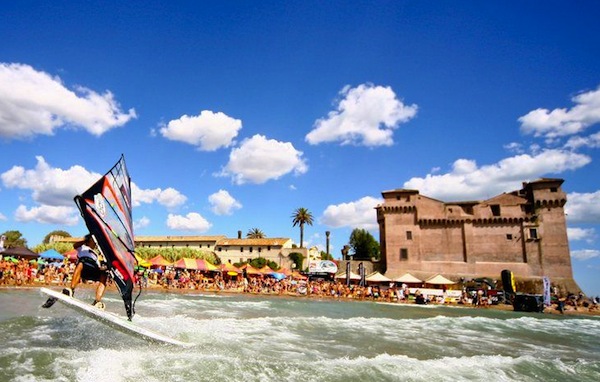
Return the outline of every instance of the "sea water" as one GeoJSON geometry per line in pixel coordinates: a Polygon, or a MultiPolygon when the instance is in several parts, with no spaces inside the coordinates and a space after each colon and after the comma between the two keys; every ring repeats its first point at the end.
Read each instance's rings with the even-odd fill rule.
{"type": "MultiPolygon", "coordinates": [[[[294,298],[283,298],[230,294],[179,294],[147,291],[137,301],[134,321],[148,328],[194,345],[190,348],[156,345],[113,330],[60,304],[48,309],[39,307],[45,299],[37,289],[2,289],[0,293],[0,381],[327,381],[600,381],[600,318],[438,306],[427,306],[294,298]]],[[[105,298],[107,310],[121,313],[125,310],[118,295],[109,292],[105,298]]],[[[92,290],[78,290],[78,298],[93,300],[92,290]]]]}

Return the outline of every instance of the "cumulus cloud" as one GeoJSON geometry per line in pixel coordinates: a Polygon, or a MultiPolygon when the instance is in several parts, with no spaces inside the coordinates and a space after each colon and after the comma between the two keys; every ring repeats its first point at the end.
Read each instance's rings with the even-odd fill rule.
{"type": "Polygon", "coordinates": [[[532,111],[518,119],[521,124],[521,131],[527,134],[532,134],[536,137],[543,137],[551,139],[580,133],[591,125],[600,122],[600,86],[598,89],[580,94],[571,99],[576,105],[570,109],[564,108],[558,108],[551,111],[547,109],[541,108],[532,111]]]}
{"type": "Polygon", "coordinates": [[[166,138],[172,140],[186,143],[197,146],[201,151],[214,151],[222,147],[230,147],[242,126],[241,120],[232,118],[221,112],[214,113],[208,110],[203,110],[200,115],[194,116],[184,115],[178,119],[171,121],[160,129],[160,133],[166,138]]]}
{"type": "Polygon", "coordinates": [[[0,214],[0,221],[6,221],[7,219],[5,215],[1,213],[0,214]]]}
{"type": "Polygon", "coordinates": [[[249,139],[245,139],[239,147],[232,149],[229,158],[229,162],[218,176],[231,176],[235,184],[253,183],[258,184],[262,184],[270,180],[279,178],[291,172],[298,174],[304,174],[308,169],[304,159],[302,157],[303,153],[295,149],[291,143],[287,142],[282,142],[272,139],[268,139],[264,136],[258,134],[249,139]]]}
{"type": "Polygon", "coordinates": [[[212,194],[208,198],[209,202],[211,205],[211,211],[217,215],[231,215],[234,210],[242,208],[242,204],[230,195],[228,191],[222,189],[212,194]]]}
{"type": "Polygon", "coordinates": [[[600,148],[600,132],[596,133],[586,137],[578,136],[571,137],[565,144],[565,148],[576,150],[583,147],[596,148],[600,148]]]}
{"type": "Polygon", "coordinates": [[[33,207],[29,209],[23,205],[20,205],[15,212],[15,220],[21,222],[31,222],[33,221],[42,223],[66,225],[72,226],[77,224],[79,220],[77,209],[73,207],[44,205],[36,207],[33,207]]]}
{"type": "Polygon", "coordinates": [[[565,206],[565,212],[567,215],[567,219],[569,223],[600,223],[600,190],[592,193],[579,193],[575,192],[567,194],[567,203],[565,206]]]}
{"type": "Polygon", "coordinates": [[[148,217],[144,216],[134,221],[133,224],[134,230],[141,229],[146,227],[150,225],[150,220],[148,217]]]}
{"type": "Polygon", "coordinates": [[[532,155],[528,154],[523,154],[503,159],[497,163],[479,167],[474,160],[459,159],[454,162],[451,172],[437,175],[430,174],[423,178],[415,177],[404,183],[404,188],[417,189],[424,195],[447,201],[457,200],[484,199],[511,190],[520,189],[523,180],[533,180],[547,174],[557,174],[569,170],[574,170],[582,167],[591,162],[591,158],[585,155],[563,150],[553,149],[548,149],[532,155]]]}
{"type": "Polygon", "coordinates": [[[345,87],[340,91],[340,100],[336,110],[329,112],[327,118],[320,119],[315,122],[313,130],[306,135],[306,142],[315,145],[320,143],[340,141],[342,145],[350,144],[369,146],[389,146],[393,144],[393,130],[397,128],[400,123],[406,122],[414,117],[417,112],[417,105],[405,105],[402,101],[397,99],[396,95],[391,87],[375,86],[371,84],[362,84],[355,88],[345,87]]]}
{"type": "Polygon", "coordinates": [[[595,229],[591,228],[583,229],[585,228],[567,228],[568,237],[570,241],[582,241],[584,240],[589,243],[593,242],[596,236],[595,233],[595,229]]]}
{"type": "Polygon", "coordinates": [[[362,198],[357,201],[335,205],[329,205],[325,210],[321,218],[321,223],[331,227],[337,228],[341,227],[360,228],[369,230],[377,228],[378,226],[375,208],[378,204],[382,203],[381,199],[368,196],[362,198]]]}
{"type": "Polygon", "coordinates": [[[169,214],[167,220],[167,225],[169,228],[174,230],[191,231],[202,233],[210,229],[212,225],[203,217],[199,213],[191,212],[184,216],[180,215],[169,214]]]}
{"type": "Polygon", "coordinates": [[[184,204],[187,199],[187,197],[175,189],[170,187],[165,189],[158,188],[152,189],[140,189],[136,184],[132,183],[132,202],[134,207],[140,206],[143,203],[150,204],[156,202],[168,208],[174,208],[184,204]]]}
{"type": "Polygon", "coordinates": [[[592,249],[586,249],[582,250],[579,250],[571,251],[571,257],[577,260],[585,261],[590,259],[600,257],[600,250],[592,249]]]}
{"type": "Polygon", "coordinates": [[[20,139],[42,134],[51,135],[59,128],[81,128],[96,136],[100,136],[111,129],[122,126],[136,116],[135,110],[131,109],[126,113],[121,110],[112,93],[108,91],[102,94],[83,87],[77,87],[73,90],[68,89],[58,77],[53,77],[47,73],[36,70],[28,65],[13,63],[0,63],[0,137],[20,139]]]}
{"type": "Polygon", "coordinates": [[[55,206],[72,206],[74,195],[80,194],[101,177],[101,175],[96,173],[90,172],[81,166],[75,165],[66,170],[51,167],[42,156],[36,156],[37,163],[34,169],[26,169],[21,166],[15,166],[0,175],[0,178],[6,188],[18,188],[32,191],[32,199],[41,204],[45,204],[55,206]]]}

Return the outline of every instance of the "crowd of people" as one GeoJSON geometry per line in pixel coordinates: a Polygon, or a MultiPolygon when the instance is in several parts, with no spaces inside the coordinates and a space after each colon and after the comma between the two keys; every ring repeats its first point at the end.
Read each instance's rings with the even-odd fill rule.
{"type": "MultiPolygon", "coordinates": [[[[192,291],[229,292],[274,295],[293,295],[351,300],[369,300],[387,302],[432,304],[453,303],[469,306],[484,307],[493,304],[491,299],[483,297],[481,292],[471,293],[463,290],[459,298],[449,298],[444,295],[426,295],[416,288],[410,288],[406,284],[346,285],[345,280],[327,279],[312,279],[302,276],[279,279],[268,275],[247,275],[243,273],[233,276],[218,272],[207,272],[167,267],[152,269],[139,269],[137,276],[143,287],[177,291],[192,291]]],[[[4,259],[0,261],[0,285],[23,286],[69,286],[75,269],[75,263],[69,262],[39,264],[35,261],[4,259]]],[[[557,304],[559,308],[567,310],[597,310],[600,303],[600,298],[584,299],[583,295],[570,295],[562,299],[565,303],[557,304]]]]}

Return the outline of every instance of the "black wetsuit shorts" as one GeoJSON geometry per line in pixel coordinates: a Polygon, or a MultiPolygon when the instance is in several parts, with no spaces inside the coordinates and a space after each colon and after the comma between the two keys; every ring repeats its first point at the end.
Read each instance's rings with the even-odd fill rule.
{"type": "Polygon", "coordinates": [[[106,273],[106,271],[100,269],[96,261],[90,258],[86,257],[79,258],[79,262],[83,264],[82,275],[81,274],[82,279],[89,281],[100,281],[102,275],[106,273]]]}

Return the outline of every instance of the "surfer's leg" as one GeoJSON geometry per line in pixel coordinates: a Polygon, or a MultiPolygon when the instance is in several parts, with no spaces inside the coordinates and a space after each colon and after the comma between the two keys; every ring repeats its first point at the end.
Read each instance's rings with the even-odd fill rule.
{"type": "Polygon", "coordinates": [[[73,274],[70,286],[71,290],[74,291],[76,287],[79,283],[81,279],[81,275],[83,270],[83,266],[84,266],[82,262],[78,262],[78,263],[73,274]]]}
{"type": "Polygon", "coordinates": [[[96,293],[95,298],[96,296],[96,301],[101,301],[105,291],[107,279],[107,277],[106,273],[102,272],[99,279],[99,283],[96,289],[96,293]]]}

